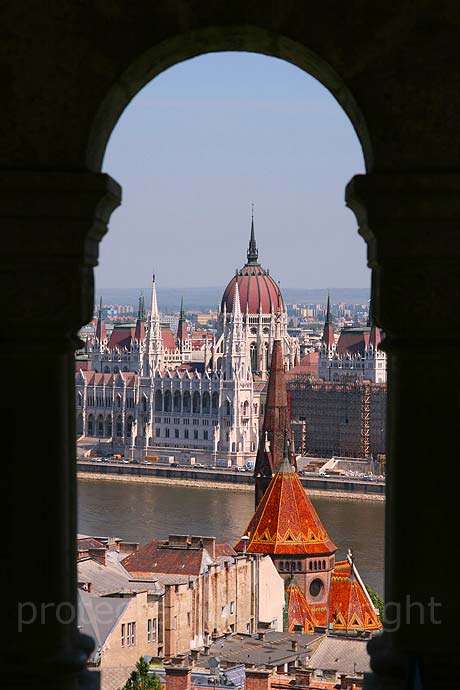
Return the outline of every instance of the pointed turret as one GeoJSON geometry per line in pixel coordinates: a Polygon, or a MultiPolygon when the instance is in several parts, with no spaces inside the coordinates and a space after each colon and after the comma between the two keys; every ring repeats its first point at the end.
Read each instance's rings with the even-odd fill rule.
{"type": "Polygon", "coordinates": [[[287,608],[287,632],[291,633],[300,631],[305,634],[313,634],[316,626],[318,626],[318,622],[313,611],[313,607],[309,605],[304,596],[293,575],[292,575],[286,586],[287,608]]]}
{"type": "Polygon", "coordinates": [[[138,343],[144,342],[145,338],[144,303],[143,296],[141,295],[138,302],[138,311],[135,330],[134,339],[138,343]]]}
{"type": "MultiPolygon", "coordinates": [[[[257,506],[269,484],[273,474],[277,471],[282,462],[285,439],[289,440],[291,435],[287,395],[282,346],[280,332],[279,313],[277,318],[275,339],[273,345],[270,371],[262,430],[262,439],[267,439],[268,443],[260,442],[256,460],[254,473],[255,479],[255,502],[257,506]]],[[[295,465],[295,460],[290,453],[290,462],[295,465]]]]}
{"type": "MultiPolygon", "coordinates": [[[[274,555],[334,555],[336,547],[328,535],[318,515],[302,485],[299,476],[290,463],[287,434],[285,435],[283,458],[278,469],[271,479],[267,489],[244,533],[248,537],[246,551],[250,553],[264,553],[274,555]]],[[[234,547],[238,551],[243,551],[243,539],[234,547]]]]}
{"type": "Polygon", "coordinates": [[[96,326],[95,338],[100,345],[107,339],[105,322],[104,322],[102,314],[102,295],[100,298],[100,302],[98,314],[98,318],[96,326]]]}
{"type": "Polygon", "coordinates": [[[335,344],[334,332],[333,323],[331,315],[330,302],[330,295],[328,294],[326,313],[326,318],[321,343],[330,350],[335,344]]]}
{"type": "Polygon", "coordinates": [[[250,239],[247,254],[247,265],[258,265],[258,251],[255,238],[254,223],[254,218],[253,207],[252,205],[251,228],[250,235],[250,239]]]}
{"type": "Polygon", "coordinates": [[[183,344],[188,338],[186,319],[185,314],[183,297],[181,297],[181,304],[179,318],[177,333],[176,340],[180,348],[183,344]]]}
{"type": "Polygon", "coordinates": [[[148,330],[147,345],[145,354],[144,375],[153,374],[156,369],[162,365],[163,359],[163,343],[160,324],[160,317],[157,300],[155,274],[153,274],[152,279],[151,307],[148,325],[148,330]]]}

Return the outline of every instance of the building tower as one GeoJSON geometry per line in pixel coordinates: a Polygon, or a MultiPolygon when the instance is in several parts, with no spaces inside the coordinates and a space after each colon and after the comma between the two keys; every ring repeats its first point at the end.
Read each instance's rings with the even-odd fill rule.
{"type": "MultiPolygon", "coordinates": [[[[279,315],[277,316],[275,339],[273,345],[271,363],[263,423],[256,460],[254,473],[255,479],[255,502],[256,508],[262,498],[274,474],[282,463],[285,438],[290,439],[291,435],[285,374],[280,330],[279,315]]],[[[295,466],[295,456],[290,452],[290,461],[295,466]]]]}
{"type": "Polygon", "coordinates": [[[160,317],[158,307],[156,289],[155,274],[153,274],[152,281],[151,306],[149,321],[148,325],[147,342],[144,357],[143,376],[148,376],[153,377],[157,370],[163,367],[164,351],[160,323],[160,317]]]}
{"type": "Polygon", "coordinates": [[[328,294],[326,313],[326,317],[321,342],[318,361],[318,376],[325,380],[329,380],[330,376],[330,364],[335,354],[336,350],[333,321],[332,319],[330,305],[330,295],[328,294]]]}

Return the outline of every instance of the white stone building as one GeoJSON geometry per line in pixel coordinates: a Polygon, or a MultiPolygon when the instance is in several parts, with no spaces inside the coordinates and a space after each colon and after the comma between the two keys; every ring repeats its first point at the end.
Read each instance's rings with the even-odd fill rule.
{"type": "Polygon", "coordinates": [[[195,338],[188,333],[184,310],[182,305],[176,337],[170,331],[161,328],[154,276],[152,283],[151,307],[146,326],[144,309],[141,301],[136,326],[116,326],[108,340],[100,310],[94,341],[88,348],[91,369],[77,371],[77,436],[105,438],[113,449],[140,461],[147,455],[164,453],[178,457],[195,455],[200,461],[210,463],[220,459],[232,465],[241,465],[256,457],[259,435],[259,422],[263,414],[265,391],[277,320],[279,321],[286,369],[292,368],[298,360],[298,341],[287,334],[287,313],[279,287],[270,275],[259,263],[252,220],[247,262],[228,283],[221,302],[218,334],[214,337],[195,338]]]}

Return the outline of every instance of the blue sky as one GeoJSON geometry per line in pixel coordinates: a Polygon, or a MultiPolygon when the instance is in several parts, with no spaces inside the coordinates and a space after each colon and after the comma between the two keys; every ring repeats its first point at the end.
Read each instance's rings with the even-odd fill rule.
{"type": "Polygon", "coordinates": [[[102,241],[99,266],[96,270],[96,290],[111,287],[139,287],[148,286],[153,269],[162,287],[224,286],[244,261],[250,226],[251,203],[255,204],[255,225],[260,261],[284,287],[369,287],[370,273],[366,266],[364,241],[357,234],[355,216],[344,205],[344,187],[353,174],[365,172],[362,153],[356,134],[341,107],[321,84],[290,63],[251,53],[214,53],[183,62],[165,71],[144,88],[126,109],[110,137],[103,168],[123,186],[123,204],[112,216],[108,235],[102,241]]]}

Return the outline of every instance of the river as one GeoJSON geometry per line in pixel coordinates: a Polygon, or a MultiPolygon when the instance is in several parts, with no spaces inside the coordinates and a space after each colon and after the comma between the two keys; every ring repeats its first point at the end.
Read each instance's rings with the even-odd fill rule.
{"type": "MultiPolygon", "coordinates": [[[[254,510],[253,492],[183,486],[171,486],[162,484],[117,482],[108,480],[80,480],[78,484],[78,529],[81,534],[118,537],[143,544],[153,538],[165,538],[170,534],[216,535],[218,542],[228,542],[232,544],[241,536],[254,510]]],[[[382,595],[383,589],[384,502],[323,497],[312,500],[326,529],[338,548],[337,557],[343,558],[348,548],[352,549],[361,578],[382,595]]]]}

